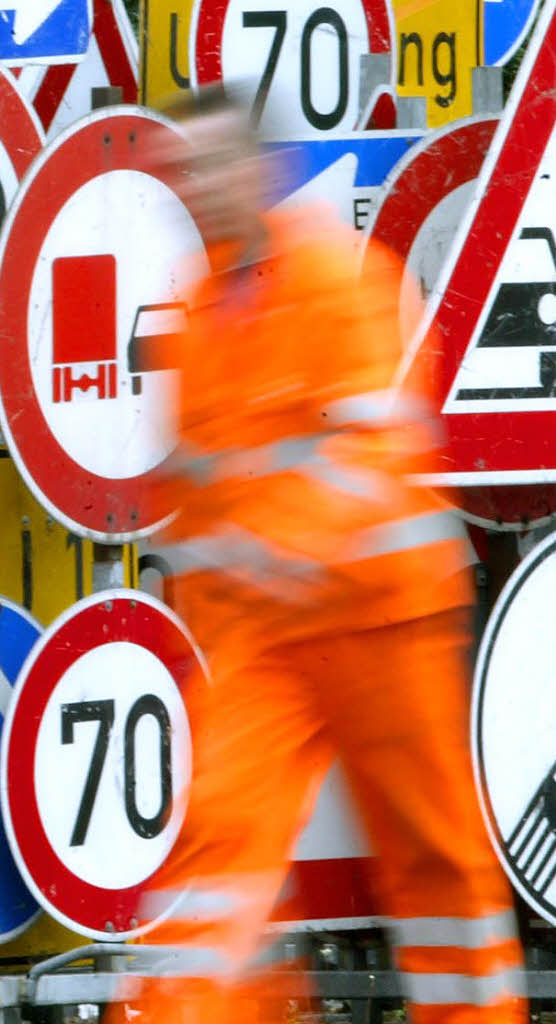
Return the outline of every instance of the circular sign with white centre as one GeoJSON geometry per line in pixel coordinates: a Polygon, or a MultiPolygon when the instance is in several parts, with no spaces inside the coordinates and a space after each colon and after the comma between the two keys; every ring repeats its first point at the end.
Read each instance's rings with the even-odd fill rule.
{"type": "Polygon", "coordinates": [[[153,167],[153,152],[167,144],[175,148],[177,128],[157,116],[132,108],[115,108],[93,114],[62,132],[35,162],[11,208],[4,231],[0,275],[0,409],[2,430],[18,469],[39,501],[71,531],[97,540],[120,541],[147,533],[156,526],[143,483],[148,472],[166,458],[173,444],[164,415],[173,370],[159,356],[187,327],[187,297],[207,265],[203,242],[196,225],[163,168],[153,167]]]}
{"type": "Polygon", "coordinates": [[[516,570],[503,589],[494,608],[481,644],[474,681],[472,728],[474,769],[482,806],[489,831],[499,857],[514,885],[532,908],[552,924],[556,924],[556,705],[554,682],[553,598],[556,581],[556,539],[553,534],[534,549],[516,570]]]}
{"type": "Polygon", "coordinates": [[[194,645],[180,622],[160,601],[133,591],[115,590],[87,598],[63,614],[49,627],[26,663],[16,687],[4,729],[2,752],[2,798],[7,834],[17,865],[35,898],[57,919],[94,937],[131,936],[147,929],[153,921],[137,921],[138,906],[148,881],[172,848],[184,819],[192,760],[187,704],[188,687],[203,675],[194,645]]]}
{"type": "Polygon", "coordinates": [[[283,138],[286,134],[353,130],[358,119],[360,58],[368,53],[391,53],[393,35],[390,10],[385,0],[337,0],[330,6],[319,6],[312,0],[289,0],[276,10],[264,0],[195,0],[192,15],[189,62],[193,88],[220,80],[227,84],[241,80],[249,92],[253,121],[264,135],[283,138]]]}

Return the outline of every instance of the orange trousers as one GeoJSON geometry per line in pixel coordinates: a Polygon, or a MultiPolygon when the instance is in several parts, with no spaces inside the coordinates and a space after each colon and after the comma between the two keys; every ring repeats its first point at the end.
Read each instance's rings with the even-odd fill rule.
{"type": "Polygon", "coordinates": [[[186,887],[183,899],[153,937],[160,943],[180,943],[190,956],[191,981],[172,979],[147,987],[142,1012],[168,1024],[268,1021],[272,1016],[246,987],[245,972],[259,950],[261,932],[283,883],[293,844],[311,809],[319,784],[333,757],[340,758],[380,865],[382,912],[389,921],[396,960],[413,1019],[418,1024],[514,1024],[525,1019],[521,951],[513,917],[511,893],[487,837],[476,799],[468,746],[468,615],[463,609],[370,631],[315,639],[267,650],[249,664],[214,677],[204,708],[194,710],[194,782],[182,837],[154,881],[153,896],[162,898],[186,887]]]}

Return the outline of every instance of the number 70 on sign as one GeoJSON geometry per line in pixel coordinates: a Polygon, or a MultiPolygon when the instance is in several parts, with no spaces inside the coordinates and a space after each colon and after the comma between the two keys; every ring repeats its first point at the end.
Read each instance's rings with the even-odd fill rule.
{"type": "Polygon", "coordinates": [[[355,128],[358,116],[360,57],[371,52],[390,52],[392,33],[389,14],[384,0],[334,0],[329,5],[320,5],[314,0],[294,0],[278,5],[270,5],[267,0],[227,0],[196,0],[193,7],[189,40],[189,64],[193,88],[220,79],[227,85],[235,80],[246,82],[252,106],[253,120],[265,137],[311,132],[348,131],[355,128]]]}

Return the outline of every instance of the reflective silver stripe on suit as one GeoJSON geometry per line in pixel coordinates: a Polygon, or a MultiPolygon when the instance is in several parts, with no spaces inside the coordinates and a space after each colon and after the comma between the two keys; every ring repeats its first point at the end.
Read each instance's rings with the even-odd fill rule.
{"type": "Polygon", "coordinates": [[[229,916],[237,910],[239,905],[238,900],[233,898],[230,894],[216,891],[204,890],[190,890],[186,891],[172,890],[163,890],[159,892],[151,892],[144,895],[141,901],[140,907],[141,915],[147,919],[154,919],[163,916],[165,920],[183,920],[229,916]]]}
{"type": "Polygon", "coordinates": [[[354,561],[417,548],[447,540],[466,539],[465,530],[459,518],[452,511],[438,511],[393,521],[375,526],[358,533],[353,540],[350,561],[354,561]]]}
{"type": "Polygon", "coordinates": [[[318,447],[322,441],[330,437],[330,433],[321,433],[313,435],[286,439],[250,448],[232,448],[210,453],[204,453],[190,444],[184,443],[168,458],[162,467],[166,473],[185,476],[201,486],[243,476],[256,479],[282,472],[296,469],[315,458],[318,447]]]}
{"type": "MultiPolygon", "coordinates": [[[[169,564],[174,574],[185,575],[208,569],[221,570],[231,575],[249,572],[262,583],[271,576],[295,578],[309,582],[318,582],[326,568],[325,564],[309,557],[292,556],[285,550],[278,552],[263,540],[242,527],[230,526],[212,534],[196,537],[181,543],[161,546],[157,549],[169,564]]],[[[450,539],[466,539],[464,528],[456,515],[448,510],[384,523],[359,532],[347,545],[347,549],[337,561],[342,564],[416,548],[450,539]]]]}
{"type": "Polygon", "coordinates": [[[433,419],[432,413],[424,400],[412,396],[402,395],[391,388],[366,392],[336,400],[328,404],[323,410],[334,425],[359,424],[378,427],[383,426],[391,426],[396,423],[411,422],[422,422],[433,419]]]}
{"type": "Polygon", "coordinates": [[[209,977],[225,975],[230,972],[231,964],[229,958],[221,951],[214,947],[196,947],[192,946],[166,947],[161,946],[159,956],[154,951],[148,959],[148,967],[143,973],[163,977],[209,977]]]}
{"type": "Polygon", "coordinates": [[[228,917],[239,911],[244,901],[238,896],[225,891],[202,889],[192,889],[187,890],[169,889],[165,890],[147,892],[142,898],[140,904],[140,916],[148,921],[163,918],[167,920],[215,919],[221,917],[228,917]]]}
{"type": "Polygon", "coordinates": [[[492,974],[481,976],[473,976],[454,973],[423,974],[415,972],[401,972],[402,989],[413,1003],[424,1005],[470,1004],[476,1006],[484,1006],[505,996],[520,997],[525,995],[525,973],[519,968],[508,968],[492,974]]]}
{"type": "Polygon", "coordinates": [[[323,456],[318,456],[309,464],[299,467],[299,473],[307,478],[319,481],[352,497],[358,497],[384,504],[393,500],[393,487],[386,474],[371,470],[357,469],[341,465],[337,460],[333,461],[323,456]]]}
{"type": "Polygon", "coordinates": [[[389,918],[388,925],[391,931],[393,942],[399,947],[458,947],[470,949],[478,949],[484,946],[517,938],[516,920],[513,909],[476,918],[452,917],[418,917],[405,919],[389,918]]]}
{"type": "Polygon", "coordinates": [[[208,569],[220,570],[232,575],[243,576],[246,572],[253,576],[257,584],[263,587],[270,577],[296,578],[306,582],[318,582],[323,571],[323,564],[310,558],[291,556],[285,551],[275,552],[270,545],[245,529],[238,527],[228,527],[216,533],[197,537],[181,543],[160,546],[159,551],[169,563],[174,574],[185,575],[208,569]]]}

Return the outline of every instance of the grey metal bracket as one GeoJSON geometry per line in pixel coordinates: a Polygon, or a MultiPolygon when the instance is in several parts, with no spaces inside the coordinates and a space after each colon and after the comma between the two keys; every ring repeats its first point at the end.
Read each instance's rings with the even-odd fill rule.
{"type": "Polygon", "coordinates": [[[501,113],[504,105],[503,88],[503,68],[498,66],[480,66],[472,69],[472,107],[474,115],[495,114],[501,113]]]}

